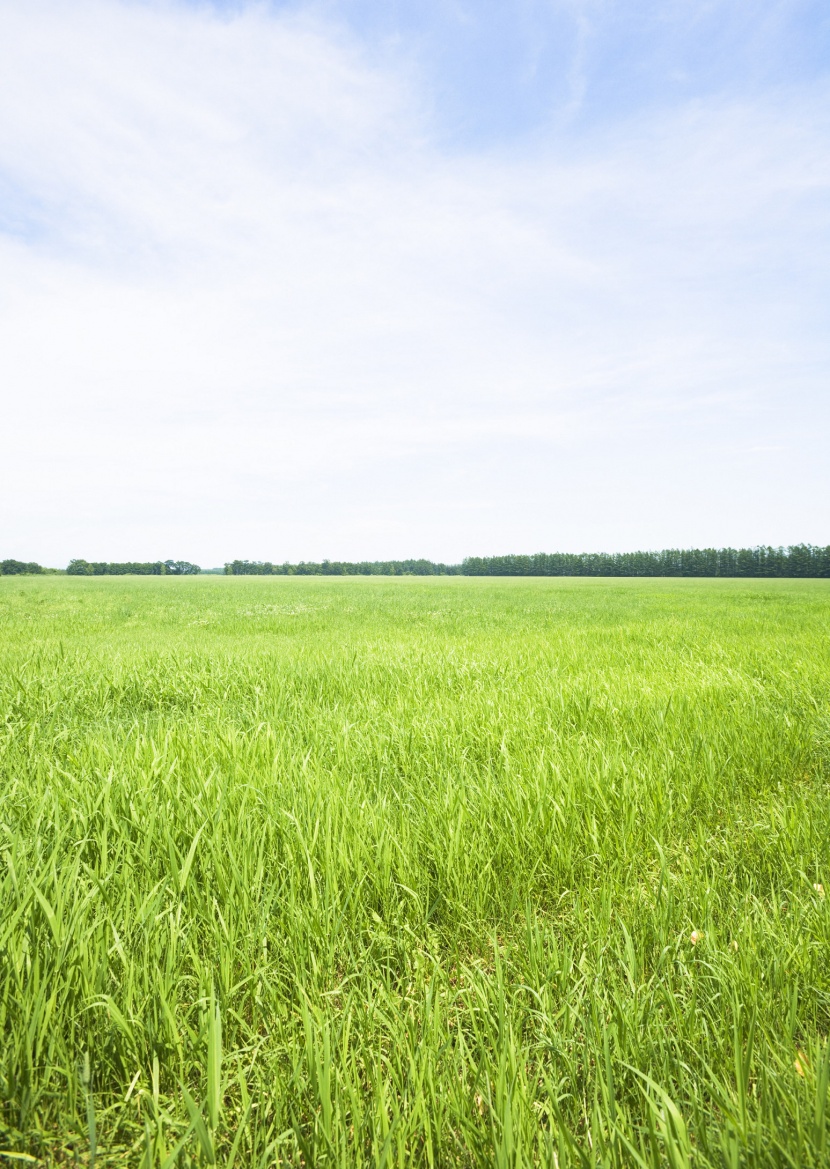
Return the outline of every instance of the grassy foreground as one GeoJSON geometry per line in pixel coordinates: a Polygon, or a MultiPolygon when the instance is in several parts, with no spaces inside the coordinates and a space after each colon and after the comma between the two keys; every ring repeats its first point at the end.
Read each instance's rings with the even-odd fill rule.
{"type": "Polygon", "coordinates": [[[830,726],[830,582],[405,579],[60,578],[0,580],[0,1148],[58,1165],[384,1165],[827,1166],[830,993],[830,726]]]}

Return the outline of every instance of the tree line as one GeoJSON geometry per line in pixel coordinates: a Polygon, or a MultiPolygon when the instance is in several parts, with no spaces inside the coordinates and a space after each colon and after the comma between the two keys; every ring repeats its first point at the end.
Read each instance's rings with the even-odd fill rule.
{"type": "Polygon", "coordinates": [[[417,560],[344,562],[337,561],[307,562],[274,564],[270,562],[235,560],[225,564],[225,574],[230,575],[347,575],[372,576],[413,575],[418,576],[461,575],[462,566],[437,563],[424,559],[417,560]]]}
{"type": "Polygon", "coordinates": [[[517,555],[466,558],[461,567],[463,575],[510,576],[735,577],[740,578],[805,577],[830,577],[830,548],[801,544],[787,547],[676,549],[622,553],[541,553],[529,556],[517,555]]]}
{"type": "Polygon", "coordinates": [[[33,562],[24,562],[13,559],[6,559],[0,562],[0,575],[19,575],[40,574],[50,571],[55,571],[44,569],[40,564],[33,562]]]}
{"type": "Polygon", "coordinates": [[[384,575],[545,576],[704,577],[770,578],[775,577],[830,577],[830,548],[801,544],[787,547],[676,549],[622,553],[548,553],[465,558],[461,564],[453,565],[422,560],[359,562],[325,561],[275,564],[268,562],[237,560],[225,564],[225,574],[232,575],[384,575]]]}
{"type": "Polygon", "coordinates": [[[198,575],[201,571],[199,566],[186,561],[175,561],[171,560],[151,562],[91,562],[81,559],[73,559],[66,570],[67,574],[83,576],[118,575],[198,575]]]}
{"type": "MultiPolygon", "coordinates": [[[[801,544],[787,547],[676,549],[622,553],[547,553],[465,558],[461,564],[447,564],[424,559],[350,562],[332,561],[275,564],[267,561],[234,560],[224,565],[226,575],[331,576],[559,576],[797,578],[830,578],[830,548],[801,544]]],[[[202,571],[198,565],[182,560],[146,562],[91,562],[75,558],[65,570],[67,574],[82,576],[121,575],[195,575],[202,571]]],[[[60,572],[35,563],[8,559],[0,561],[0,575],[18,575],[60,572]]]]}

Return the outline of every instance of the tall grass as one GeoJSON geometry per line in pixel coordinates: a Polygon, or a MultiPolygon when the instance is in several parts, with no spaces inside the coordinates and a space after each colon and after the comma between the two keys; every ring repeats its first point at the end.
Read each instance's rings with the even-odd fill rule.
{"type": "Polygon", "coordinates": [[[0,1149],[50,1164],[275,1166],[280,1165],[824,1166],[830,1161],[827,1113],[830,1066],[830,817],[830,586],[824,582],[588,581],[12,578],[0,581],[0,1149]]]}

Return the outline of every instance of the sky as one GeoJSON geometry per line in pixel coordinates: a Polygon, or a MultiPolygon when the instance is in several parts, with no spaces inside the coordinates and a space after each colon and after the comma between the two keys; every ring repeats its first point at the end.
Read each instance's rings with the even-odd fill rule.
{"type": "Polygon", "coordinates": [[[455,562],[471,554],[830,542],[830,6],[816,0],[323,0],[317,3],[200,3],[178,0],[0,0],[0,555],[62,567],[73,557],[100,560],[186,558],[209,568],[235,558],[282,560],[427,558],[455,562]]]}

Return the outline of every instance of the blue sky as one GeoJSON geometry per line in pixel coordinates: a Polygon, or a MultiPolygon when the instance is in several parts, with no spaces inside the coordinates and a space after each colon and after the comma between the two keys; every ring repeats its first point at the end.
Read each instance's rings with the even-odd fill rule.
{"type": "MultiPolygon", "coordinates": [[[[311,6],[298,3],[273,4],[273,11],[287,13],[314,12],[356,35],[375,59],[405,62],[416,71],[433,115],[435,132],[449,147],[473,149],[520,143],[533,133],[577,134],[651,108],[663,108],[712,97],[756,97],[782,86],[801,85],[826,77],[830,60],[830,8],[817,0],[708,0],[633,0],[424,0],[416,4],[393,0],[348,0],[311,6]]],[[[239,12],[240,3],[216,4],[217,11],[239,12]]]]}
{"type": "Polygon", "coordinates": [[[2,553],[61,565],[72,556],[113,559],[184,555],[207,566],[237,556],[274,559],[427,556],[454,561],[469,553],[829,541],[830,205],[830,9],[819,3],[468,2],[231,4],[144,0],[0,0],[0,341],[2,553]]]}

